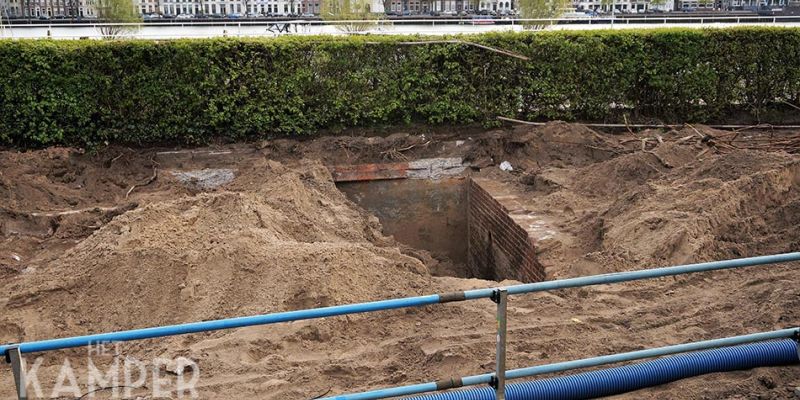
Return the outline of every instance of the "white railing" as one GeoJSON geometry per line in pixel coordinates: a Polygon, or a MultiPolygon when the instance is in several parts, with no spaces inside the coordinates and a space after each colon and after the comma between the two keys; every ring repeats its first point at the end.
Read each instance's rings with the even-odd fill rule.
{"type": "Polygon", "coordinates": [[[230,20],[208,21],[174,20],[151,23],[107,23],[95,22],[28,24],[6,24],[4,31],[0,31],[0,37],[11,38],[55,38],[59,39],[102,38],[100,27],[115,26],[132,28],[123,37],[154,39],[187,38],[201,38],[227,36],[234,37],[257,37],[285,35],[346,34],[415,34],[432,35],[477,33],[491,31],[520,31],[532,26],[551,30],[566,29],[598,29],[653,28],[666,26],[685,27],[722,27],[742,25],[800,26],[800,16],[721,15],[717,16],[658,16],[654,15],[638,16],[631,15],[624,17],[605,16],[589,18],[508,19],[469,18],[453,19],[413,19],[391,20],[387,19],[330,21],[326,20],[230,20]],[[345,26],[354,24],[371,24],[364,32],[348,32],[345,26]]]}

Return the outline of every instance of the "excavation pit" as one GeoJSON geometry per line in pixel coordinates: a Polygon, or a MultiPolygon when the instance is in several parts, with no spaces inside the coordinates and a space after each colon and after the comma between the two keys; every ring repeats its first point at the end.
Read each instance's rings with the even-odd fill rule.
{"type": "Polygon", "coordinates": [[[349,165],[330,168],[337,186],[349,199],[380,219],[384,234],[390,235],[403,244],[430,252],[433,257],[446,263],[444,269],[431,271],[438,274],[498,281],[509,279],[532,282],[544,280],[544,270],[535,258],[534,243],[524,228],[518,225],[508,214],[508,210],[478,183],[470,178],[459,159],[428,159],[406,163],[349,165]]]}
{"type": "MultiPolygon", "coordinates": [[[[575,124],[553,123],[500,130],[391,135],[325,136],[186,149],[101,147],[92,152],[63,148],[0,152],[0,269],[4,294],[0,333],[3,344],[20,342],[463,291],[512,284],[427,274],[437,269],[421,250],[407,250],[380,234],[377,218],[347,199],[334,185],[327,166],[372,163],[380,174],[399,176],[388,181],[426,188],[452,178],[467,199],[456,208],[466,220],[467,261],[460,272],[467,277],[470,253],[494,258],[487,276],[503,275],[501,245],[514,236],[494,227],[482,236],[476,227],[476,213],[498,227],[507,215],[534,240],[537,260],[547,267],[547,280],[800,251],[800,160],[795,153],[723,147],[727,133],[737,146],[787,140],[778,130],[726,133],[699,125],[671,131],[606,134],[575,124]],[[470,162],[469,173],[454,163],[406,163],[393,172],[385,157],[399,155],[410,158],[459,157],[470,162]],[[478,212],[477,187],[486,192],[484,209],[505,209],[504,214],[478,212]],[[460,169],[459,173],[409,184],[415,176],[460,169]],[[714,137],[719,151],[707,150],[706,137],[714,137]],[[513,172],[499,169],[503,160],[513,164],[513,172]],[[480,238],[481,246],[470,245],[470,238],[480,238]]],[[[463,376],[490,371],[496,330],[494,303],[484,300],[279,324],[118,344],[119,355],[139,359],[187,357],[196,360],[202,371],[198,398],[217,398],[222,391],[235,398],[304,399],[426,381],[432,376],[463,376]]],[[[609,352],[609,346],[628,348],[665,342],[684,343],[766,330],[797,320],[798,279],[796,264],[776,265],[512,297],[510,313],[512,328],[511,361],[522,364],[551,357],[567,360],[609,352]]],[[[621,398],[725,398],[737,394],[781,399],[799,378],[797,368],[774,368],[699,377],[626,395],[621,398]]],[[[89,391],[86,378],[96,371],[109,371],[119,357],[93,357],[91,370],[83,357],[70,358],[81,391],[71,399],[89,391]]],[[[62,355],[52,362],[45,360],[37,370],[46,395],[62,380],[62,355]]],[[[12,379],[6,369],[0,399],[16,395],[12,379]]],[[[139,388],[131,396],[151,397],[150,388],[139,388]]],[[[173,382],[178,377],[161,370],[173,382]]]]}

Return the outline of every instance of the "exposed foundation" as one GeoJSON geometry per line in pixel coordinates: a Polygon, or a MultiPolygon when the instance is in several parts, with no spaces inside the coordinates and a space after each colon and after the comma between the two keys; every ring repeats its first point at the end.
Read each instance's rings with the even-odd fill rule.
{"type": "Polygon", "coordinates": [[[543,267],[537,262],[533,240],[525,229],[519,225],[510,217],[507,209],[475,180],[468,179],[468,268],[474,277],[493,280],[513,279],[525,282],[541,281],[545,279],[543,267]]]}
{"type": "Polygon", "coordinates": [[[525,282],[542,281],[545,276],[543,269],[535,258],[534,244],[527,232],[508,215],[508,210],[478,183],[466,175],[462,167],[451,159],[431,159],[408,163],[355,165],[333,167],[332,172],[339,188],[350,199],[379,218],[386,234],[409,246],[429,251],[436,256],[444,255],[455,264],[460,276],[492,280],[514,279],[525,282]]]}
{"type": "Polygon", "coordinates": [[[348,182],[336,184],[350,199],[378,217],[383,226],[385,234],[393,236],[402,243],[438,254],[444,255],[457,264],[466,264],[468,247],[467,234],[468,217],[464,211],[467,207],[466,178],[449,178],[436,180],[420,179],[401,179],[348,182]]]}

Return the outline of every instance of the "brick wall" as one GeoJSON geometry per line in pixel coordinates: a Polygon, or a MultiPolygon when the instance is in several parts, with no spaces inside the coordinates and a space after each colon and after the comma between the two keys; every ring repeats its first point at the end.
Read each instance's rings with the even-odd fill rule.
{"type": "Polygon", "coordinates": [[[544,268],[536,261],[533,241],[525,230],[517,224],[509,217],[507,209],[496,200],[474,180],[469,179],[468,186],[468,268],[473,277],[493,280],[514,279],[525,282],[535,282],[545,280],[544,268]]]}

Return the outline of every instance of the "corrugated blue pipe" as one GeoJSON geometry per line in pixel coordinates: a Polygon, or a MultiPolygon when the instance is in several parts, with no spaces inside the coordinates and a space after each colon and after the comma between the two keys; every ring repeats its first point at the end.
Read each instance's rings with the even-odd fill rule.
{"type": "MultiPolygon", "coordinates": [[[[677,355],[641,363],[565,376],[533,381],[519,382],[506,385],[506,400],[569,400],[588,399],[633,391],[639,389],[655,386],[682,379],[710,373],[749,369],[759,367],[790,365],[799,363],[797,342],[787,339],[778,341],[761,342],[677,355]]],[[[494,388],[486,387],[432,394],[410,398],[406,400],[495,400],[494,388]]]]}

